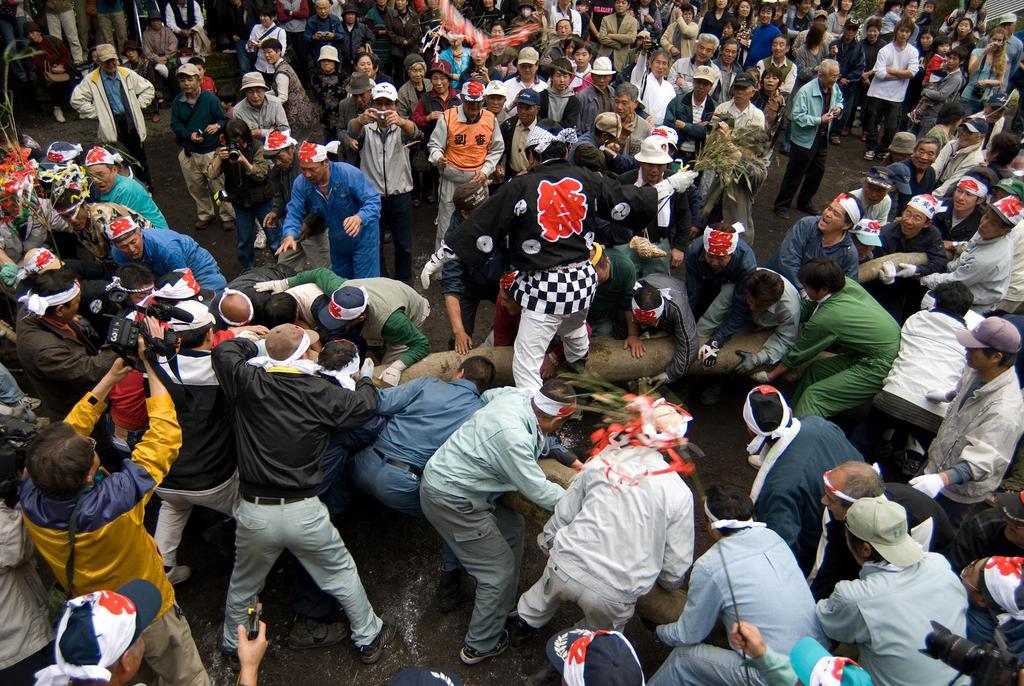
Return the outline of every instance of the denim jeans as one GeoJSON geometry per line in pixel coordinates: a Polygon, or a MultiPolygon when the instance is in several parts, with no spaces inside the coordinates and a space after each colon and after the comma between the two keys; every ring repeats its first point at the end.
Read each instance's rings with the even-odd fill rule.
{"type": "Polygon", "coordinates": [[[298,502],[280,505],[251,503],[243,499],[239,501],[234,513],[237,524],[236,535],[236,559],[227,594],[222,645],[233,652],[237,647],[237,625],[244,623],[248,604],[263,590],[267,575],[282,552],[287,549],[297,558],[319,587],[334,597],[341,605],[347,615],[355,646],[367,646],[382,629],[382,621],[375,613],[367,597],[354,562],[337,530],[331,522],[325,505],[315,496],[298,502]]]}
{"type": "MultiPolygon", "coordinates": [[[[245,207],[240,204],[234,204],[236,228],[236,255],[240,265],[244,270],[254,267],[255,261],[253,242],[256,234],[256,223],[259,222],[262,226],[263,219],[272,207],[272,200],[268,200],[256,205],[245,207]]],[[[277,250],[281,241],[281,231],[279,227],[272,229],[264,229],[267,236],[267,246],[272,252],[277,250]]]]}
{"type": "Polygon", "coordinates": [[[234,46],[236,54],[236,58],[239,66],[240,72],[243,75],[249,72],[253,71],[253,67],[251,55],[247,50],[247,45],[248,35],[235,42],[234,46]]]}
{"type": "Polygon", "coordinates": [[[11,406],[17,405],[24,396],[24,395],[13,376],[6,367],[0,364],[0,404],[11,406]]]}
{"type": "Polygon", "coordinates": [[[383,252],[383,232],[385,228],[390,229],[394,248],[394,270],[390,277],[407,284],[411,279],[412,246],[411,227],[412,191],[404,193],[381,198],[381,214],[379,223],[381,239],[381,256],[380,260],[382,276],[387,276],[387,272],[383,252]]]}
{"type": "MultiPolygon", "coordinates": [[[[25,39],[23,28],[28,18],[27,16],[22,16],[9,19],[0,19],[0,31],[5,45],[17,40],[24,43],[25,39]]],[[[14,60],[11,64],[11,68],[17,79],[25,79],[27,75],[26,65],[31,66],[31,60],[14,60]]]]}

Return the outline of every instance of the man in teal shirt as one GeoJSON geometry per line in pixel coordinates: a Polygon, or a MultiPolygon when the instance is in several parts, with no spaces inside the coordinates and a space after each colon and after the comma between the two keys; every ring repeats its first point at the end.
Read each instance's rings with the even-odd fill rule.
{"type": "Polygon", "coordinates": [[[523,516],[494,502],[501,493],[517,491],[540,507],[551,511],[565,492],[562,487],[547,480],[537,461],[547,436],[553,434],[577,408],[571,384],[556,377],[545,382],[538,392],[531,394],[509,387],[488,390],[481,396],[485,404],[445,442],[426,464],[420,490],[422,512],[457,556],[464,569],[477,581],[474,610],[459,658],[466,664],[475,664],[504,652],[509,643],[504,621],[515,605],[523,543],[523,516]]]}
{"type": "Polygon", "coordinates": [[[86,168],[94,188],[100,192],[100,202],[113,202],[124,206],[140,214],[156,228],[169,228],[167,221],[144,186],[138,180],[118,174],[117,159],[105,148],[97,146],[88,151],[86,158],[86,168]]]}

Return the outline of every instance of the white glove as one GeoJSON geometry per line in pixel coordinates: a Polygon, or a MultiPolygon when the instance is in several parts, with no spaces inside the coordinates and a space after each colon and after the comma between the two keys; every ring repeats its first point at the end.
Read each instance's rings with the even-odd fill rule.
{"type": "Polygon", "coordinates": [[[662,373],[650,378],[650,382],[655,385],[669,382],[668,381],[668,377],[666,372],[662,372],[662,373]]]}
{"type": "Polygon", "coordinates": [[[399,360],[394,362],[381,373],[380,378],[381,382],[388,386],[393,387],[399,385],[401,377],[402,371],[406,369],[406,365],[399,360]]]}
{"type": "Polygon", "coordinates": [[[881,282],[886,285],[890,285],[894,283],[897,272],[895,264],[890,261],[886,261],[881,265],[878,277],[881,282]]]}
{"type": "Polygon", "coordinates": [[[680,171],[668,177],[667,181],[672,185],[675,193],[683,193],[693,184],[698,175],[696,171],[685,169],[681,169],[680,171]]]}
{"type": "Polygon", "coordinates": [[[916,477],[910,480],[909,484],[915,489],[931,498],[935,498],[945,487],[945,482],[940,474],[928,474],[916,477]]]}
{"type": "Polygon", "coordinates": [[[909,278],[915,276],[917,273],[917,266],[912,264],[904,263],[899,263],[899,270],[896,272],[895,276],[899,278],[909,278]]]}
{"type": "Polygon", "coordinates": [[[705,367],[711,367],[715,366],[720,350],[720,345],[716,340],[711,340],[699,349],[698,357],[705,367]]]}
{"type": "Polygon", "coordinates": [[[770,379],[767,371],[762,370],[753,373],[749,376],[754,381],[761,384],[770,383],[770,379]]]}
{"type": "Polygon", "coordinates": [[[442,242],[441,246],[430,257],[422,269],[420,277],[422,287],[425,290],[429,289],[431,279],[436,273],[440,271],[446,261],[454,257],[454,253],[447,245],[442,242]]]}
{"type": "Polygon", "coordinates": [[[361,366],[360,372],[360,376],[364,378],[372,378],[374,373],[375,366],[373,360],[370,358],[365,358],[361,366]]]}
{"type": "Polygon", "coordinates": [[[926,392],[925,396],[927,400],[937,403],[942,403],[951,401],[955,397],[956,393],[955,389],[934,389],[926,392]]]}
{"type": "Polygon", "coordinates": [[[280,293],[285,291],[288,287],[288,279],[281,279],[277,280],[273,280],[260,282],[254,285],[254,290],[258,292],[280,293]]]}

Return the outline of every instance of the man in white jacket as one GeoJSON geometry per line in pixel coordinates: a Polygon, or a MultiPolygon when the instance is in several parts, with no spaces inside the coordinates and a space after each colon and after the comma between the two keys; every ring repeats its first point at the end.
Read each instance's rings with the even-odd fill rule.
{"type": "Polygon", "coordinates": [[[880,461],[884,475],[891,477],[901,471],[911,477],[919,470],[923,456],[946,414],[949,403],[931,392],[934,388],[952,389],[961,377],[965,363],[964,348],[955,337],[956,332],[969,330],[982,320],[981,316],[970,310],[974,297],[965,284],[953,281],[938,285],[927,298],[926,308],[910,316],[902,327],[900,349],[881,391],[874,397],[870,413],[851,435],[850,440],[868,462],[880,461]],[[909,437],[919,443],[919,459],[903,452],[909,437]],[[888,441],[882,437],[890,430],[894,433],[888,441]]]}
{"type": "Polygon", "coordinates": [[[99,67],[88,73],[72,92],[70,103],[83,119],[98,119],[99,124],[97,137],[101,143],[121,145],[139,163],[138,176],[147,186],[151,186],[147,161],[143,145],[146,138],[146,129],[143,111],[153,100],[155,93],[153,84],[132,70],[119,66],[118,55],[113,45],[101,44],[94,49],[99,67]]]}
{"type": "MultiPolygon", "coordinates": [[[[518,600],[518,620],[510,637],[513,646],[551,620],[563,601],[575,602],[584,612],[588,628],[620,631],[633,615],[636,600],[650,591],[656,583],[670,589],[680,586],[693,560],[694,540],[693,495],[683,480],[671,469],[658,448],[632,445],[621,448],[612,444],[587,463],[558,502],[537,543],[550,556],[542,577],[518,600]]],[[[683,428],[689,418],[665,405],[666,414],[675,417],[683,428]]]]}
{"type": "Polygon", "coordinates": [[[975,116],[966,119],[959,125],[956,137],[948,142],[940,151],[932,167],[935,171],[938,186],[932,193],[937,197],[943,197],[956,182],[972,167],[983,164],[985,160],[982,144],[989,131],[989,124],[984,116],[975,116]]]}
{"type": "Polygon", "coordinates": [[[921,278],[921,283],[930,289],[947,282],[958,281],[969,287],[974,296],[973,310],[980,313],[989,310],[1004,298],[1009,288],[1014,256],[1014,247],[1009,235],[1015,225],[1024,219],[1024,204],[1015,196],[1009,196],[987,204],[986,210],[981,219],[977,233],[972,237],[961,254],[947,265],[947,271],[930,274],[921,278]]]}

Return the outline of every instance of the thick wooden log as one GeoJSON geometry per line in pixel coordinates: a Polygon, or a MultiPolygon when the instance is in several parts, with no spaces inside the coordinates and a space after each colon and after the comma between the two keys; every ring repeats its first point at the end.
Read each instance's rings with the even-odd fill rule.
{"type": "Polygon", "coordinates": [[[916,265],[924,265],[927,261],[927,255],[924,253],[894,253],[862,263],[859,268],[859,275],[858,279],[860,283],[864,283],[875,280],[878,278],[880,268],[883,263],[890,261],[897,265],[904,263],[916,265]]]}
{"type": "MultiPolygon", "coordinates": [[[[670,591],[656,585],[651,592],[638,600],[636,612],[640,616],[658,624],[674,623],[681,615],[686,599],[686,593],[682,589],[670,591]]],[[[518,493],[510,493],[501,498],[502,504],[522,514],[524,518],[542,528],[549,518],[551,513],[536,505],[518,493]]],[[[567,488],[576,472],[552,459],[541,459],[539,463],[548,479],[567,488]]]]}

